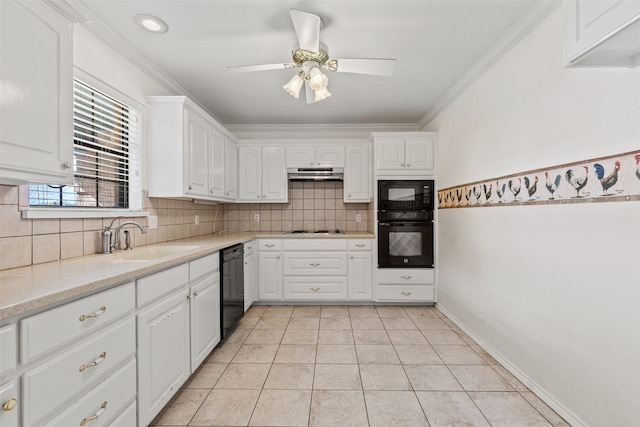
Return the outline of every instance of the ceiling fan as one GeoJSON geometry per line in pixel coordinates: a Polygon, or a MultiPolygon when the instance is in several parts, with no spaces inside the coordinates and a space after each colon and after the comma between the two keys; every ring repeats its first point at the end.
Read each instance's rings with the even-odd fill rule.
{"type": "Polygon", "coordinates": [[[307,103],[312,103],[326,99],[332,94],[327,90],[328,78],[322,71],[322,69],[334,72],[356,73],[383,76],[392,76],[395,70],[396,59],[366,58],[330,59],[327,46],[320,41],[320,33],[323,23],[322,19],[314,14],[294,9],[289,10],[298,41],[292,52],[292,63],[267,64],[226,67],[231,72],[249,72],[279,69],[302,69],[282,88],[297,99],[303,85],[305,86],[306,98],[307,103]]]}

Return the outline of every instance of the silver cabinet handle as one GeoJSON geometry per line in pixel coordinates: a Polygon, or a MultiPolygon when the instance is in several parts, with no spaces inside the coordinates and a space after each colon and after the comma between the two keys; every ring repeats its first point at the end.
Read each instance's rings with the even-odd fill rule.
{"type": "Polygon", "coordinates": [[[320,266],[320,264],[318,263],[310,263],[311,266],[316,267],[320,266]]]}
{"type": "Polygon", "coordinates": [[[403,279],[408,280],[412,278],[412,276],[404,276],[404,275],[400,277],[403,279]]]}
{"type": "Polygon", "coordinates": [[[99,417],[104,413],[107,407],[107,401],[106,401],[104,402],[103,402],[100,408],[93,416],[86,418],[85,418],[80,422],[80,426],[82,427],[89,422],[96,420],[99,417]]]}
{"type": "Polygon", "coordinates": [[[261,196],[259,195],[255,196],[258,198],[256,199],[260,199],[261,196]]]}
{"type": "Polygon", "coordinates": [[[227,191],[226,196],[229,196],[229,192],[228,193],[227,191]]]}
{"type": "Polygon", "coordinates": [[[310,288],[311,291],[316,292],[320,290],[320,288],[316,288],[318,287],[314,288],[310,288]]]}
{"type": "Polygon", "coordinates": [[[17,399],[15,398],[11,398],[9,399],[3,403],[2,408],[3,411],[6,412],[10,411],[15,408],[15,407],[17,404],[17,399]]]}
{"type": "Polygon", "coordinates": [[[107,352],[102,352],[98,358],[92,362],[88,364],[84,364],[80,366],[79,371],[80,372],[82,372],[87,369],[93,367],[97,366],[100,363],[106,359],[107,352]]]}
{"type": "Polygon", "coordinates": [[[188,186],[188,189],[191,190],[193,189],[193,186],[189,185],[191,186],[188,186]]]}
{"type": "Polygon", "coordinates": [[[353,261],[354,258],[352,254],[350,257],[350,259],[352,259],[353,261]]]}
{"type": "Polygon", "coordinates": [[[402,295],[409,296],[413,293],[411,292],[401,292],[402,295]]]}
{"type": "Polygon", "coordinates": [[[64,163],[62,163],[61,166],[63,169],[71,169],[72,167],[71,163],[67,162],[64,163]]]}
{"type": "Polygon", "coordinates": [[[359,247],[364,247],[367,245],[363,244],[357,244],[354,246],[359,247]]]}
{"type": "Polygon", "coordinates": [[[265,244],[265,246],[270,248],[276,246],[273,244],[265,244]]]}
{"type": "Polygon", "coordinates": [[[411,167],[411,164],[409,163],[408,162],[406,166],[408,167],[411,167]]]}
{"type": "Polygon", "coordinates": [[[99,310],[93,313],[88,315],[84,315],[84,314],[79,317],[79,321],[83,321],[91,318],[95,318],[103,314],[107,310],[106,306],[102,306],[99,310]]]}
{"type": "Polygon", "coordinates": [[[351,198],[352,197],[351,194],[348,194],[348,198],[351,198]]]}
{"type": "Polygon", "coordinates": [[[400,164],[401,167],[405,167],[405,164],[403,163],[400,164]]]}
{"type": "Polygon", "coordinates": [[[279,261],[280,257],[281,256],[276,256],[276,260],[277,258],[279,261]]]}

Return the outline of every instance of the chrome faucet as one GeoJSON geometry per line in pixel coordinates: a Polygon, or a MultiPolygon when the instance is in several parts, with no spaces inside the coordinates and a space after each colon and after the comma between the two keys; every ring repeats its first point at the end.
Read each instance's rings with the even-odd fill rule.
{"type": "MultiPolygon", "coordinates": [[[[101,232],[102,244],[102,248],[101,253],[105,254],[112,253],[112,250],[118,248],[120,243],[120,231],[123,226],[128,225],[135,225],[140,229],[142,234],[146,234],[146,230],[142,226],[136,222],[132,221],[126,221],[118,225],[112,234],[111,229],[115,221],[121,217],[115,217],[111,222],[109,226],[105,226],[104,230],[101,232]],[[112,235],[115,235],[114,240],[112,245],[111,240],[112,235]]],[[[130,245],[130,239],[127,235],[127,247],[124,249],[128,250],[132,249],[130,245]]]]}

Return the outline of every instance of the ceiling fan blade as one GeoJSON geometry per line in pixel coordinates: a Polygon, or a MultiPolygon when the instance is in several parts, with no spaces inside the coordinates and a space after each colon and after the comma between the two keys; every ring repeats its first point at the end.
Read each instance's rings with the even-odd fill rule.
{"type": "Polygon", "coordinates": [[[319,52],[319,47],[320,37],[319,33],[322,26],[322,20],[319,16],[309,13],[294,9],[290,9],[290,14],[297,37],[300,48],[306,50],[313,52],[319,52]]]}
{"type": "Polygon", "coordinates": [[[339,59],[335,60],[337,63],[337,72],[355,73],[383,76],[392,76],[394,73],[397,60],[393,59],[362,58],[360,59],[339,59]]]}
{"type": "Polygon", "coordinates": [[[255,65],[233,66],[225,67],[229,72],[236,73],[250,72],[271,70],[278,69],[292,69],[296,67],[296,65],[291,63],[282,63],[278,64],[263,64],[255,65]]]}
{"type": "Polygon", "coordinates": [[[307,104],[311,104],[316,102],[315,99],[315,93],[311,88],[307,79],[305,82],[305,90],[306,100],[307,104]]]}

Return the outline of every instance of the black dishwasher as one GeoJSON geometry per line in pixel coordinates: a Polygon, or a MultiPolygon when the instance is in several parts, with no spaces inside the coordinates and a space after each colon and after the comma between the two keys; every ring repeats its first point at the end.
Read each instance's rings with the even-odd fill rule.
{"type": "Polygon", "coordinates": [[[243,263],[244,250],[242,244],[239,244],[223,249],[220,254],[221,258],[221,272],[222,282],[220,287],[221,297],[221,305],[220,309],[221,321],[221,340],[225,339],[237,324],[244,314],[244,261],[243,263]]]}

